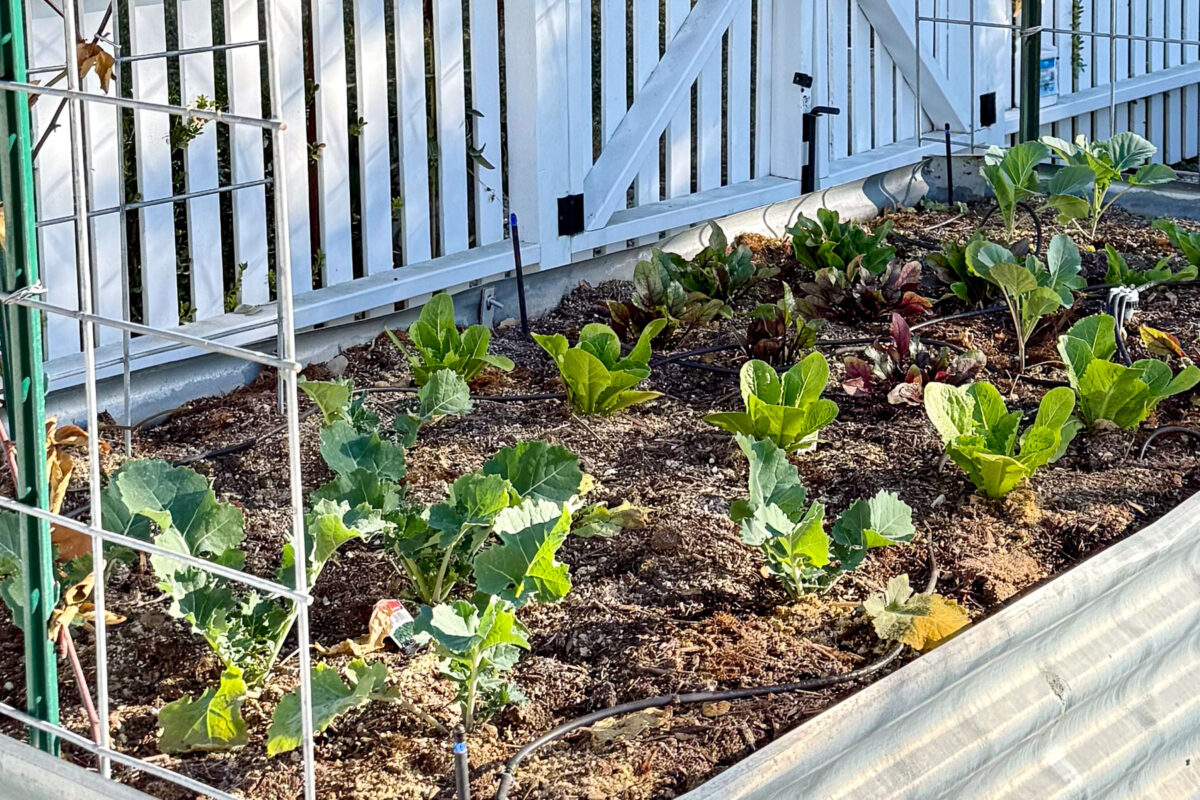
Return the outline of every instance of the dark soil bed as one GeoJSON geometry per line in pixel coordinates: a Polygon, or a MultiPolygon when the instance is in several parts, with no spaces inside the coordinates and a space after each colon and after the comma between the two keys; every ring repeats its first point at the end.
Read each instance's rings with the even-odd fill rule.
{"type": "MultiPolygon", "coordinates": [[[[919,543],[878,551],[829,593],[790,605],[781,587],[761,574],[759,555],[741,543],[727,514],[729,502],[745,495],[746,463],[731,438],[703,421],[706,412],[738,407],[736,377],[670,364],[657,369],[646,384],[664,397],[609,418],[574,419],[561,401],[479,402],[471,415],[427,427],[408,455],[411,490],[422,500],[439,499],[447,483],[518,440],[541,439],[570,447],[600,484],[600,497],[650,508],[648,527],[609,539],[570,539],[558,557],[571,566],[575,588],[560,604],[522,609],[534,645],[513,674],[530,700],[486,724],[470,737],[474,794],[491,798],[499,770],[517,748],[565,720],[621,702],[658,694],[772,684],[849,671],[886,652],[855,604],[904,571],[919,585],[929,577],[926,544],[931,538],[941,574],[937,590],[963,604],[977,621],[1019,594],[1154,521],[1200,487],[1200,449],[1191,438],[1159,437],[1141,461],[1137,451],[1156,425],[1200,426],[1200,410],[1189,396],[1173,398],[1136,434],[1078,437],[1065,457],[1000,503],[983,499],[954,465],[943,465],[943,448],[922,409],[889,405],[883,397],[850,399],[837,387],[842,357],[862,348],[827,349],[835,374],[828,393],[842,408],[815,452],[794,456],[811,496],[838,513],[856,499],[887,487],[914,508],[919,543]]],[[[155,719],[161,705],[210,686],[220,674],[219,661],[203,642],[167,615],[149,570],[122,569],[108,587],[108,603],[130,619],[108,633],[115,746],[248,798],[280,800],[299,796],[299,756],[267,759],[263,739],[274,705],[296,682],[295,656],[282,660],[262,697],[246,705],[252,740],[241,752],[176,758],[156,754],[155,719]]],[[[539,752],[521,767],[513,798],[670,798],[686,792],[859,687],[850,684],[830,691],[782,695],[641,716],[606,744],[585,730],[539,752]]],[[[453,797],[450,743],[395,706],[378,704],[340,719],[317,741],[319,793],[337,799],[453,797]]],[[[277,434],[243,452],[196,462],[221,496],[246,508],[248,570],[269,576],[278,562],[288,520],[285,440],[277,434]]],[[[274,378],[267,376],[228,396],[198,401],[134,436],[134,456],[175,459],[239,443],[277,424],[274,378]]],[[[405,598],[408,587],[378,548],[362,543],[344,548],[320,577],[311,614],[313,639],[327,646],[364,633],[373,604],[381,598],[405,598]]],[[[1046,385],[1013,379],[1015,345],[1006,316],[997,314],[934,325],[924,335],[986,351],[989,375],[1013,407],[1033,411],[1046,385]]],[[[510,325],[498,329],[492,348],[518,363],[512,374],[489,373],[473,387],[481,395],[559,392],[558,374],[543,352],[510,325]]],[[[437,677],[432,656],[392,651],[377,654],[407,697],[445,723],[453,720],[451,687],[437,677]]],[[[1172,332],[1199,361],[1200,289],[1177,286],[1146,297],[1136,321],[1172,332]]],[[[893,213],[901,258],[924,255],[912,239],[967,238],[980,217],[976,208],[965,215],[932,210],[893,213]]],[[[581,286],[534,329],[573,336],[584,323],[606,319],[602,300],[629,294],[628,283],[581,286]]],[[[384,387],[408,382],[408,368],[386,337],[345,353],[355,385],[384,387]]],[[[1114,211],[1102,236],[1142,267],[1170,251],[1165,236],[1140,219],[1114,211]]],[[[1098,311],[1100,295],[1088,295],[1044,327],[1029,348],[1030,375],[1043,381],[1063,381],[1054,337],[1079,316],[1098,311]]],[[[23,707],[22,637],[0,613],[0,700],[23,707]]],[[[778,280],[758,288],[734,318],[674,346],[688,350],[731,340],[756,302],[778,296],[778,280]]],[[[330,477],[317,452],[317,420],[309,417],[303,429],[305,486],[312,490],[330,477]]],[[[783,267],[786,280],[802,278],[786,244],[750,238],[759,256],[783,267]]],[[[86,735],[68,666],[61,672],[64,721],[86,735]]],[[[140,789],[168,799],[193,796],[156,779],[117,770],[140,789]]],[[[884,322],[871,331],[832,325],[821,334],[830,339],[883,334],[884,322]]],[[[1102,250],[1084,255],[1089,283],[1104,282],[1102,250]]],[[[736,368],[742,359],[735,350],[701,357],[707,363],[736,368]]],[[[92,636],[76,634],[84,663],[93,660],[92,636]]],[[[952,300],[935,306],[937,317],[962,309],[952,300]]],[[[378,394],[371,403],[401,404],[402,395],[378,394]]],[[[928,295],[944,295],[927,274],[928,295]]],[[[67,505],[87,499],[81,484],[67,505]]],[[[327,377],[323,367],[311,367],[309,377],[327,377]]],[[[1145,354],[1134,332],[1134,358],[1145,354]]]]}

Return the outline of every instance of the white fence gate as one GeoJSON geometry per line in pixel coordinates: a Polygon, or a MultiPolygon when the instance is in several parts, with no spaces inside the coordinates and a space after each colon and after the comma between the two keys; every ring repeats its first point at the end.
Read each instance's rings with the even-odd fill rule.
{"type": "MultiPolygon", "coordinates": [[[[81,0],[83,28],[117,59],[109,93],[189,104],[213,102],[228,112],[256,115],[267,111],[308,134],[285,155],[288,195],[276,197],[262,133],[216,125],[173,127],[161,115],[106,107],[88,111],[87,134],[94,259],[102,275],[95,300],[100,312],[241,345],[273,337],[274,246],[265,221],[272,202],[288,204],[297,325],[310,326],[421,302],[429,293],[502,277],[512,264],[506,215],[520,214],[524,263],[543,270],[660,237],[661,233],[797,195],[803,156],[801,121],[806,105],[834,105],[841,114],[822,118],[817,173],[825,186],[908,164],[943,148],[941,128],[950,123],[957,146],[1005,141],[1017,128],[1012,0],[319,0],[278,3],[282,22],[292,34],[278,98],[266,91],[259,0],[111,0],[81,0]],[[980,98],[994,94],[997,120],[985,128],[980,98]],[[808,96],[792,81],[796,72],[814,76],[808,96]]],[[[1047,133],[1107,136],[1111,126],[1146,134],[1170,163],[1197,156],[1200,0],[1043,0],[1047,34],[1062,60],[1063,96],[1042,111],[1047,133]]],[[[58,128],[56,99],[45,97],[34,108],[37,138],[45,137],[36,161],[40,245],[50,303],[78,308],[74,269],[67,132],[58,128]]],[[[29,0],[30,69],[45,82],[61,71],[62,22],[47,0],[29,0]]],[[[126,350],[138,369],[190,353],[110,330],[101,338],[100,373],[118,373],[126,350]]],[[[54,388],[79,383],[83,362],[75,324],[51,320],[47,338],[47,372],[54,388]]],[[[85,85],[101,92],[95,71],[85,85]]]]}

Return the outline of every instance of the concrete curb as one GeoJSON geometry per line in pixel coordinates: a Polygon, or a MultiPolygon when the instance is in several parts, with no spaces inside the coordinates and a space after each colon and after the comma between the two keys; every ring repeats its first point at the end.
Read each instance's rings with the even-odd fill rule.
{"type": "Polygon", "coordinates": [[[43,752],[7,736],[0,735],[0,798],[30,800],[148,800],[149,796],[124,785],[103,778],[99,774],[43,752]]]}
{"type": "Polygon", "coordinates": [[[1200,657],[1200,497],[1198,493],[1154,524],[1041,587],[928,654],[866,688],[734,766],[681,800],[847,800],[863,798],[959,799],[1150,798],[1165,800],[1200,797],[1200,699],[1193,680],[1200,657]]]}

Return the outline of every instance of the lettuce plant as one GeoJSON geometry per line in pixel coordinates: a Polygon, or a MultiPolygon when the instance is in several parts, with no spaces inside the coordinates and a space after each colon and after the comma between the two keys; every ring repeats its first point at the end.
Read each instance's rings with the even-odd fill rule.
{"type": "Polygon", "coordinates": [[[1019,411],[1008,412],[999,391],[990,383],[978,382],[957,388],[935,382],[925,388],[925,407],[931,421],[943,440],[948,455],[961,468],[976,487],[992,498],[1004,497],[1038,468],[1060,459],[1077,433],[1081,425],[1072,416],[1075,406],[1074,392],[1065,386],[1052,389],[1044,395],[1035,421],[1020,434],[1019,429],[1023,414],[1019,411]]]}
{"type": "MultiPolygon", "coordinates": [[[[225,580],[166,556],[153,555],[150,560],[160,588],[170,600],[167,611],[205,639],[226,666],[219,685],[196,698],[184,697],[165,706],[159,716],[160,748],[167,752],[205,751],[233,748],[246,742],[246,727],[239,710],[246,696],[259,688],[270,671],[298,613],[294,605],[230,587],[225,580]]],[[[160,547],[239,569],[245,564],[245,553],[239,548],[244,538],[242,510],[218,500],[203,477],[189,469],[149,460],[126,462],[112,477],[102,496],[104,528],[153,542],[160,547]]],[[[365,504],[352,507],[347,503],[320,499],[306,518],[306,552],[303,556],[309,585],[314,585],[324,567],[344,542],[371,537],[387,526],[379,512],[365,504]]],[[[284,546],[276,581],[293,588],[297,555],[290,542],[284,546]]]]}
{"type": "Polygon", "coordinates": [[[452,370],[467,381],[474,379],[487,367],[491,366],[507,372],[513,369],[514,363],[506,357],[488,354],[492,332],[480,324],[471,326],[460,333],[455,322],[453,299],[447,294],[439,294],[432,297],[423,307],[419,317],[408,329],[408,337],[416,352],[410,351],[390,329],[387,334],[409,362],[412,369],[414,384],[423,385],[435,371],[442,369],[452,370]]]}
{"type": "Polygon", "coordinates": [[[782,365],[794,363],[804,351],[812,349],[816,343],[818,331],[825,325],[820,319],[806,320],[801,312],[799,303],[788,284],[784,283],[782,297],[775,304],[760,304],[751,314],[752,319],[744,335],[736,335],[748,357],[765,361],[774,365],[782,365]]]}
{"type": "Polygon", "coordinates": [[[517,687],[503,679],[503,674],[511,669],[519,659],[521,649],[529,650],[528,631],[516,617],[512,606],[499,598],[481,595],[473,602],[459,600],[452,603],[421,607],[413,628],[419,638],[433,643],[442,675],[457,686],[456,696],[464,727],[470,731],[480,719],[485,719],[509,704],[520,702],[525,698],[517,687]]]}
{"type": "Polygon", "coordinates": [[[651,323],[660,320],[664,321],[665,336],[669,338],[682,326],[687,330],[706,325],[719,317],[730,317],[733,311],[722,301],[712,298],[702,292],[686,289],[675,274],[687,264],[680,256],[654,250],[649,261],[640,262],[635,268],[633,280],[633,294],[631,300],[624,302],[612,300],[605,301],[615,329],[621,338],[630,339],[641,335],[651,323]]]}
{"type": "Polygon", "coordinates": [[[1177,174],[1168,166],[1149,162],[1158,150],[1151,142],[1131,132],[1123,132],[1106,141],[1089,141],[1082,134],[1072,143],[1050,136],[1042,137],[1041,142],[1066,164],[1049,182],[1047,204],[1058,211],[1060,225],[1074,224],[1081,233],[1095,240],[1101,218],[1118,198],[1106,199],[1112,184],[1123,180],[1131,186],[1149,186],[1173,181],[1177,174]]]}
{"type": "Polygon", "coordinates": [[[1150,415],[1162,400],[1189,390],[1200,382],[1200,369],[1191,364],[1175,375],[1165,362],[1154,359],[1139,360],[1128,367],[1111,361],[1116,351],[1115,319],[1105,313],[1081,319],[1059,338],[1058,349],[1066,366],[1070,385],[1078,395],[1081,417],[1089,426],[1108,426],[1129,430],[1134,429],[1150,415]]]}
{"type": "Polygon", "coordinates": [[[862,268],[872,276],[881,276],[895,256],[895,250],[887,245],[886,238],[892,228],[892,223],[887,221],[878,226],[872,234],[853,222],[841,222],[837,210],[818,209],[816,221],[800,214],[795,225],[787,231],[792,236],[794,256],[803,266],[816,272],[829,268],[843,273],[853,261],[858,260],[862,268]]]}
{"type": "Polygon", "coordinates": [[[711,221],[709,244],[689,261],[674,255],[665,261],[667,271],[685,290],[726,304],[731,303],[760,281],[772,277],[778,273],[777,269],[754,264],[751,250],[745,244],[732,249],[724,232],[715,221],[711,221]]]}
{"type": "Polygon", "coordinates": [[[882,491],[869,500],[858,500],[832,524],[831,535],[825,532],[825,507],[820,503],[807,504],[806,491],[801,482],[797,468],[789,462],[785,451],[770,441],[754,439],[738,434],[736,440],[749,462],[748,497],[731,504],[730,515],[738,527],[744,544],[761,549],[767,570],[781,582],[791,598],[797,600],[808,592],[829,586],[837,577],[858,567],[871,549],[911,541],[915,533],[911,509],[893,493],[882,491]]]}
{"type": "Polygon", "coordinates": [[[849,322],[874,322],[892,312],[898,312],[910,321],[926,314],[932,306],[932,301],[919,294],[921,271],[919,262],[890,262],[878,276],[865,268],[862,258],[854,258],[844,267],[830,267],[817,271],[813,281],[798,286],[802,297],[798,306],[807,318],[837,319],[849,322]]]}
{"type": "Polygon", "coordinates": [[[1160,260],[1154,267],[1142,270],[1130,267],[1125,258],[1110,245],[1106,244],[1107,268],[1105,282],[1110,285],[1129,286],[1137,287],[1155,283],[1175,282],[1195,279],[1199,273],[1197,267],[1189,265],[1176,272],[1171,269],[1170,264],[1172,257],[1168,256],[1160,260]]]}
{"type": "Polygon", "coordinates": [[[839,410],[837,404],[820,396],[827,386],[829,375],[829,364],[821,353],[814,352],[786,372],[782,377],[767,363],[756,360],[745,362],[740,373],[740,387],[745,411],[716,413],[706,416],[706,421],[728,432],[771,441],[788,452],[815,448],[819,431],[835,419],[839,410]]]}
{"type": "Polygon", "coordinates": [[[576,456],[564,448],[534,441],[503,449],[478,471],[460,477],[449,487],[445,501],[424,509],[402,508],[385,515],[394,525],[386,536],[388,553],[398,568],[409,578],[420,601],[433,605],[448,601],[457,585],[474,577],[478,590],[499,596],[518,606],[532,599],[550,603],[563,597],[571,587],[568,568],[554,560],[569,531],[585,481],[576,456]]]}
{"type": "Polygon", "coordinates": [[[1006,242],[1016,242],[1016,215],[1019,204],[1040,191],[1037,166],[1051,155],[1048,146],[1040,142],[1025,142],[1006,149],[993,146],[987,151],[981,173],[991,188],[1005,226],[1006,242]]]}
{"type": "Polygon", "coordinates": [[[610,414],[629,406],[650,401],[660,396],[658,392],[633,390],[650,375],[651,340],[664,329],[667,321],[660,319],[647,324],[629,355],[622,359],[619,339],[611,327],[597,323],[586,325],[581,331],[576,345],[570,348],[566,338],[560,334],[548,335],[534,334],[533,338],[554,359],[567,390],[568,403],[576,411],[584,415],[610,414]]]}
{"type": "MultiPolygon", "coordinates": [[[[1179,227],[1173,222],[1169,220],[1158,220],[1153,223],[1154,227],[1166,233],[1171,244],[1180,250],[1185,259],[1189,263],[1189,268],[1182,271],[1191,273],[1190,279],[1195,279],[1197,270],[1200,270],[1200,233],[1189,232],[1179,227]]],[[[1177,275],[1173,280],[1184,280],[1177,275]]]]}
{"type": "Polygon", "coordinates": [[[988,242],[977,241],[967,249],[967,260],[972,271],[996,286],[1007,304],[1017,337],[1020,371],[1024,371],[1026,360],[1026,347],[1042,318],[1060,308],[1073,306],[1074,292],[1086,286],[1086,281],[1080,276],[1081,260],[1079,250],[1067,236],[1058,234],[1050,242],[1045,265],[1032,254],[1022,261],[1003,246],[988,242]]]}
{"type": "Polygon", "coordinates": [[[956,385],[969,382],[986,367],[986,357],[979,349],[952,356],[948,348],[942,347],[936,351],[912,336],[910,328],[901,315],[893,314],[890,339],[868,347],[861,358],[851,356],[845,359],[845,378],[842,389],[850,396],[868,396],[892,383],[887,395],[889,404],[923,405],[923,386],[933,382],[956,385]]]}

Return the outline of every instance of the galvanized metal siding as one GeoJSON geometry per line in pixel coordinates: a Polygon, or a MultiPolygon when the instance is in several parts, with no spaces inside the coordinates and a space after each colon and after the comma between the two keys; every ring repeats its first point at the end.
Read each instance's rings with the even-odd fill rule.
{"type": "Polygon", "coordinates": [[[686,800],[765,800],[910,798],[924,800],[1151,798],[1158,800],[1200,797],[1200,694],[1195,687],[1200,658],[1200,498],[1198,494],[1148,529],[1098,555],[935,650],[843,702],[688,795],[686,800]]]}

